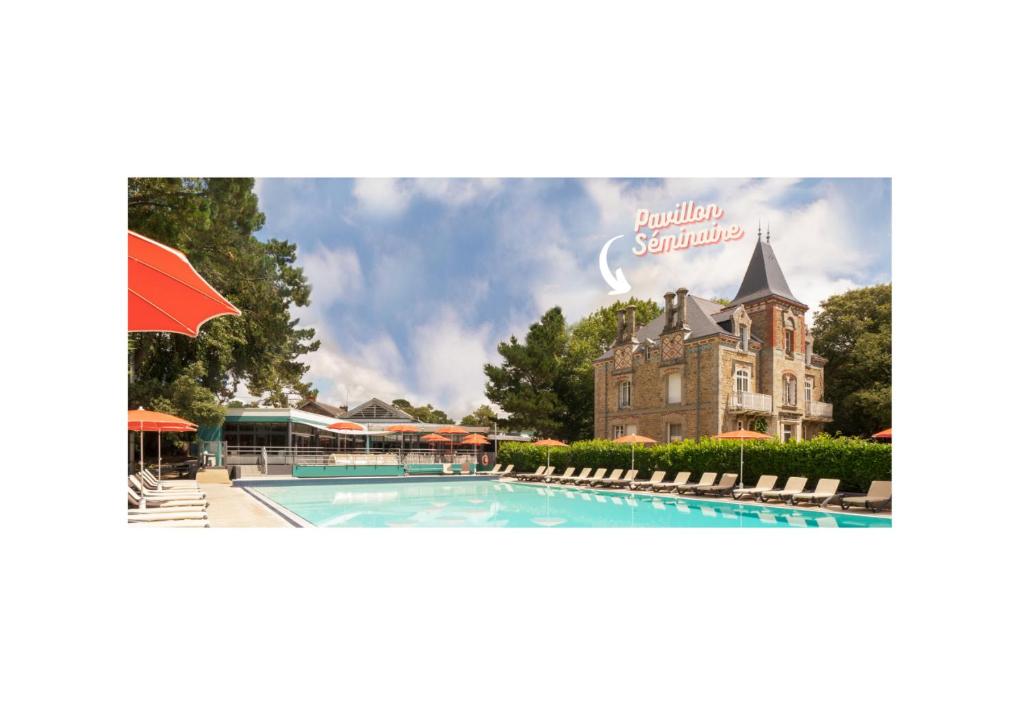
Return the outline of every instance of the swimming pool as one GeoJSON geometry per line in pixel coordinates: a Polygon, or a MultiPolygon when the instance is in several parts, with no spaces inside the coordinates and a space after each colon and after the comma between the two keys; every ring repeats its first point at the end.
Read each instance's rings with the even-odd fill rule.
{"type": "Polygon", "coordinates": [[[768,507],[730,500],[686,499],[620,491],[592,491],[501,482],[492,480],[455,478],[424,481],[406,479],[374,482],[326,481],[319,483],[243,483],[246,487],[317,527],[679,527],[892,527],[889,518],[781,507],[768,507]]]}

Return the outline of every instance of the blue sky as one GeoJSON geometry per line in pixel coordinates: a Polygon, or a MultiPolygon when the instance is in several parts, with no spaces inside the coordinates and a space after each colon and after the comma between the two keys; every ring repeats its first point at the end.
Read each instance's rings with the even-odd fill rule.
{"type": "Polygon", "coordinates": [[[826,296],[855,287],[891,280],[891,182],[887,179],[677,179],[628,180],[580,179],[259,179],[256,187],[267,221],[260,238],[287,239],[298,245],[299,261],[313,285],[312,306],[297,310],[303,324],[316,326],[322,349],[308,357],[311,377],[325,402],[355,405],[372,396],[433,403],[458,418],[485,401],[483,363],[497,361],[496,344],[514,334],[521,337],[546,308],[559,304],[571,322],[614,300],[598,269],[598,252],[610,237],[626,235],[610,247],[610,269],[621,267],[632,288],[627,294],[659,300],[665,291],[687,286],[696,296],[734,296],[755,243],[758,221],[771,225],[773,245],[794,294],[814,310],[826,296]],[[740,224],[747,234],[740,241],[639,258],[631,253],[635,210],[667,211],[688,200],[719,205],[725,212],[722,224],[740,224]]]}

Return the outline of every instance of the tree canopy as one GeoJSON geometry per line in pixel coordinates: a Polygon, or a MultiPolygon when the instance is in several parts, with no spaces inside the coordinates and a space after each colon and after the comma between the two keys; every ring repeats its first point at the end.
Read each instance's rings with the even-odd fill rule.
{"type": "Polygon", "coordinates": [[[834,404],[832,431],[846,434],[867,436],[891,425],[892,325],[891,283],[853,290],[828,298],[823,304],[812,329],[815,352],[829,359],[825,369],[825,398],[834,404]]]}
{"type": "Polygon", "coordinates": [[[390,402],[395,406],[410,414],[417,420],[425,423],[448,424],[454,424],[454,420],[449,417],[443,410],[437,409],[431,404],[428,403],[420,406],[414,406],[408,400],[402,399],[397,399],[390,402]]]}
{"type": "Polygon", "coordinates": [[[289,394],[315,399],[315,390],[302,380],[309,367],[297,359],[303,354],[317,350],[319,343],[312,328],[299,328],[294,308],[308,306],[311,288],[296,261],[296,245],[278,239],[260,242],[254,235],[265,223],[251,179],[185,178],[131,178],[128,183],[128,228],[180,250],[207,281],[239,308],[243,315],[219,317],[205,323],[196,339],[174,334],[130,333],[131,376],[128,388],[131,405],[158,408],[203,424],[218,424],[223,418],[223,402],[233,399],[240,385],[269,405],[286,405],[289,394]]]}
{"type": "Polygon", "coordinates": [[[509,415],[505,422],[511,429],[536,431],[540,436],[556,437],[574,440],[591,437],[593,433],[593,361],[614,342],[616,331],[616,312],[630,305],[637,305],[637,325],[643,325],[658,315],[661,308],[654,302],[632,298],[600,309],[571,326],[567,325],[561,309],[555,306],[529,327],[525,341],[521,342],[514,336],[498,345],[498,351],[504,360],[501,365],[486,364],[484,368],[487,378],[486,395],[509,415]]]}
{"type": "Polygon", "coordinates": [[[485,405],[481,405],[471,413],[463,417],[459,423],[463,426],[469,426],[492,427],[499,417],[494,410],[489,406],[485,405]]]}

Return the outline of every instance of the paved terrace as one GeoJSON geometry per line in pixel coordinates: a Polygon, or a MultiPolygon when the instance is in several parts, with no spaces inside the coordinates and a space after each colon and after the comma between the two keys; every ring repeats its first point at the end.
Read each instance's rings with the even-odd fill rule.
{"type": "Polygon", "coordinates": [[[206,493],[209,504],[207,513],[210,527],[247,527],[270,528],[293,527],[291,525],[263,504],[240,488],[233,487],[225,469],[209,469],[197,473],[197,484],[206,493]]]}

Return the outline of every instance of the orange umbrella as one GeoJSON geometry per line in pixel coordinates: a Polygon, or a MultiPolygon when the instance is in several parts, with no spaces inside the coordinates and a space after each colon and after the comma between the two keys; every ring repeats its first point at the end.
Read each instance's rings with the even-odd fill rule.
{"type": "Polygon", "coordinates": [[[490,440],[478,433],[474,433],[462,439],[461,444],[471,444],[474,448],[474,461],[477,457],[477,449],[478,445],[488,444],[490,440]]]}
{"type": "Polygon", "coordinates": [[[892,431],[891,427],[886,429],[872,435],[872,438],[879,439],[885,439],[892,440],[892,431]]]}
{"type": "Polygon", "coordinates": [[[655,444],[656,440],[644,436],[633,434],[629,434],[617,438],[613,441],[616,443],[631,443],[631,468],[632,470],[635,463],[635,444],[655,444]]]}
{"type": "Polygon", "coordinates": [[[128,430],[140,432],[140,473],[144,468],[143,453],[143,439],[145,431],[157,432],[158,438],[158,466],[157,481],[160,482],[162,473],[162,460],[160,432],[194,432],[199,428],[196,424],[172,415],[159,412],[140,409],[128,410],[128,430]]]}
{"type": "Polygon", "coordinates": [[[425,435],[421,437],[421,441],[424,441],[434,443],[448,443],[453,441],[439,434],[431,433],[425,435]]]}
{"type": "Polygon", "coordinates": [[[545,439],[533,442],[533,446],[541,446],[548,447],[547,454],[547,466],[550,466],[550,447],[567,447],[567,444],[558,440],[550,439],[545,439]]]}
{"type": "Polygon", "coordinates": [[[341,431],[365,431],[365,427],[356,423],[347,421],[338,421],[330,424],[327,428],[332,430],[341,431]]]}
{"type": "Polygon", "coordinates": [[[178,333],[194,337],[198,335],[199,328],[208,320],[221,315],[241,315],[240,311],[203,279],[182,252],[130,231],[128,236],[128,332],[165,332],[178,333]]]}
{"type": "Polygon", "coordinates": [[[744,487],[743,478],[743,442],[749,440],[762,440],[771,439],[771,436],[752,430],[736,430],[730,432],[720,433],[714,438],[721,439],[739,440],[741,443],[741,455],[739,479],[739,486],[744,487]]]}
{"type": "MultiPolygon", "coordinates": [[[[446,425],[435,430],[436,433],[441,434],[455,434],[464,435],[469,433],[468,430],[462,427],[454,425],[446,425]]],[[[454,443],[451,449],[454,450],[454,443]]]]}
{"type": "MultiPolygon", "coordinates": [[[[387,426],[387,431],[401,434],[418,432],[419,428],[413,425],[401,424],[387,426]]],[[[404,460],[404,436],[400,438],[400,459],[404,460]]]]}

